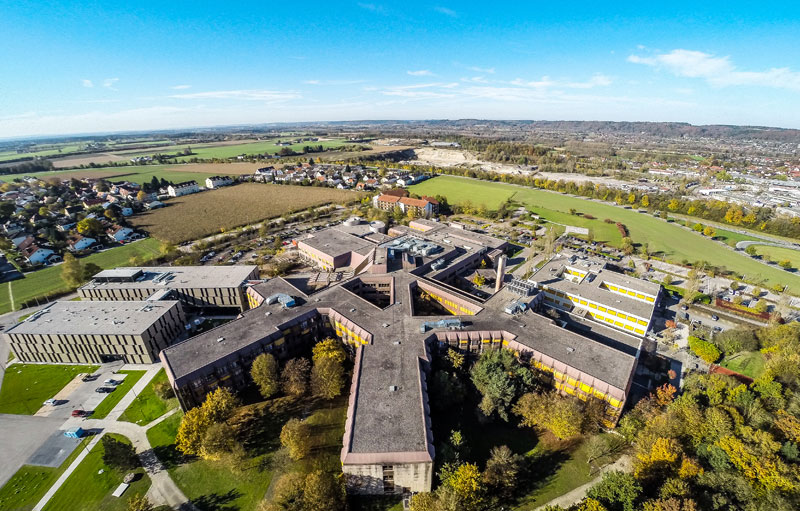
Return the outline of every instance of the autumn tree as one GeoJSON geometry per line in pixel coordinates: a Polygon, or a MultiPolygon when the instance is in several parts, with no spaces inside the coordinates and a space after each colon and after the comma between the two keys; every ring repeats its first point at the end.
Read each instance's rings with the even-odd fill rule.
{"type": "Polygon", "coordinates": [[[251,368],[250,374],[253,380],[258,387],[262,396],[267,399],[277,393],[280,387],[280,382],[277,362],[273,355],[268,353],[262,353],[254,361],[251,368]]]}
{"type": "Polygon", "coordinates": [[[71,288],[77,288],[83,281],[83,270],[80,263],[75,256],[68,252],[64,254],[63,261],[61,265],[61,279],[71,288]]]}
{"type": "Polygon", "coordinates": [[[310,427],[302,421],[296,418],[291,418],[283,427],[280,434],[280,440],[282,445],[288,450],[290,457],[294,460],[298,460],[304,458],[310,453],[311,447],[310,439],[311,435],[310,427]]]}
{"type": "Polygon", "coordinates": [[[137,494],[129,499],[127,507],[127,511],[155,511],[155,507],[145,495],[137,494]]]}
{"type": "Polygon", "coordinates": [[[305,478],[303,496],[305,509],[309,511],[316,510],[323,510],[338,511],[344,509],[344,490],[332,473],[316,470],[309,473],[305,478]]]}
{"type": "Polygon", "coordinates": [[[306,393],[308,386],[308,377],[310,368],[310,364],[308,360],[304,358],[296,358],[288,361],[284,367],[281,376],[281,385],[285,394],[294,398],[298,398],[306,393]]]}
{"type": "Polygon", "coordinates": [[[482,477],[477,465],[470,463],[460,465],[447,475],[446,479],[442,481],[443,485],[452,489],[460,505],[457,509],[462,509],[465,511],[471,511],[480,509],[485,499],[482,481],[482,477]]]}
{"type": "Polygon", "coordinates": [[[102,233],[102,225],[100,221],[92,217],[88,217],[83,219],[78,222],[76,228],[79,233],[86,236],[97,235],[102,233]]]}
{"type": "Polygon", "coordinates": [[[611,471],[603,474],[601,481],[588,490],[587,496],[600,502],[610,511],[636,511],[635,503],[642,491],[642,487],[633,475],[619,471],[611,471]]]}
{"type": "Polygon", "coordinates": [[[564,439],[574,437],[580,433],[583,420],[583,415],[579,404],[574,400],[560,396],[555,392],[541,394],[535,393],[528,393],[522,396],[514,407],[514,413],[522,417],[521,425],[540,428],[548,430],[559,439],[564,439]]]}
{"type": "Polygon", "coordinates": [[[482,412],[488,417],[495,412],[504,420],[508,422],[508,413],[517,397],[533,385],[533,375],[529,369],[521,365],[510,350],[496,350],[484,351],[471,370],[471,379],[483,397],[479,406],[482,412]]]}
{"type": "Polygon", "coordinates": [[[332,358],[322,358],[314,363],[311,373],[311,386],[313,394],[328,399],[332,399],[340,395],[345,382],[345,375],[342,363],[332,358]]]}
{"type": "Polygon", "coordinates": [[[202,407],[196,407],[187,411],[181,421],[176,438],[176,445],[178,450],[188,455],[199,455],[202,444],[210,422],[207,415],[202,407]]]}
{"type": "Polygon", "coordinates": [[[521,456],[515,454],[506,445],[492,447],[490,452],[490,456],[486,464],[486,468],[483,474],[484,479],[489,486],[508,497],[510,493],[516,486],[523,460],[521,456]]]}

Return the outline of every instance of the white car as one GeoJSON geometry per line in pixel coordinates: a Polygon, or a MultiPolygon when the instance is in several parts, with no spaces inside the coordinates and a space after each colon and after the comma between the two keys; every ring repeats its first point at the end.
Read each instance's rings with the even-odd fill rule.
{"type": "Polygon", "coordinates": [[[108,379],[103,382],[104,385],[110,385],[115,386],[120,384],[121,382],[116,380],[110,379],[108,379]]]}
{"type": "Polygon", "coordinates": [[[55,406],[57,403],[56,399],[50,398],[43,403],[43,405],[50,406],[55,406]]]}

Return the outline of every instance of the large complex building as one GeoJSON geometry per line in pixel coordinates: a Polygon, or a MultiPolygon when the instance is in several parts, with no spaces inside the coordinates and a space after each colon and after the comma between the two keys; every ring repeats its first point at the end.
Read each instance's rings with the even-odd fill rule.
{"type": "Polygon", "coordinates": [[[631,277],[609,270],[605,262],[596,258],[565,252],[555,256],[548,261],[529,279],[544,292],[544,304],[579,315],[586,315],[603,324],[639,336],[645,336],[652,323],[654,310],[661,297],[661,285],[631,277]]]}
{"type": "Polygon", "coordinates": [[[341,458],[349,492],[374,494],[431,491],[434,451],[426,380],[432,356],[451,347],[475,354],[488,349],[511,349],[544,380],[562,392],[585,400],[596,399],[606,404],[608,425],[614,425],[624,407],[637,363],[641,339],[630,332],[578,317],[573,323],[557,322],[537,312],[546,296],[532,283],[516,281],[483,299],[464,291],[462,276],[483,265],[496,268],[496,280],[503,284],[506,242],[482,234],[426,220],[391,229],[391,238],[356,223],[321,231],[297,243],[301,252],[325,269],[341,269],[347,277],[312,293],[294,280],[277,278],[247,288],[251,308],[235,320],[164,349],[159,355],[184,410],[201,404],[206,394],[221,385],[236,389],[250,385],[249,371],[253,360],[261,353],[271,353],[283,360],[305,352],[312,343],[334,335],[351,346],[355,359],[341,458]]]}
{"type": "Polygon", "coordinates": [[[110,270],[105,270],[95,275],[89,283],[79,288],[78,293],[82,298],[92,300],[144,300],[155,295],[165,296],[168,292],[174,299],[181,301],[185,307],[192,308],[234,310],[243,310],[247,308],[245,292],[248,282],[258,278],[258,266],[235,266],[139,267],[122,267],[110,270]]]}
{"type": "Polygon", "coordinates": [[[180,302],[172,300],[168,301],[121,301],[109,302],[87,301],[63,301],[55,302],[5,331],[3,337],[17,358],[24,362],[76,363],[102,363],[119,360],[129,363],[153,363],[159,360],[158,353],[183,334],[186,321],[180,302]]]}

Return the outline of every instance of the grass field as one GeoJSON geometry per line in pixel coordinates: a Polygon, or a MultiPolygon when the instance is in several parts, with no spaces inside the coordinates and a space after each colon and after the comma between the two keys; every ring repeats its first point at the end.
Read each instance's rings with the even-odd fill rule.
{"type": "Polygon", "coordinates": [[[288,212],[299,211],[315,206],[331,203],[341,203],[362,198],[362,194],[345,190],[325,188],[246,183],[238,185],[177,198],[167,201],[168,207],[154,210],[134,217],[130,220],[136,227],[147,231],[156,238],[174,243],[196,239],[240,226],[258,222],[265,219],[278,217],[288,212]]]}
{"type": "MultiPolygon", "coordinates": [[[[0,285],[0,314],[11,311],[11,297],[8,293],[10,289],[14,299],[15,307],[18,308],[21,303],[34,298],[54,293],[68,291],[68,287],[61,278],[61,266],[51,266],[46,268],[25,274],[24,278],[0,285]]],[[[161,242],[155,239],[150,238],[86,256],[80,259],[81,264],[93,263],[105,269],[128,264],[132,257],[140,257],[143,262],[155,258],[160,254],[159,250],[161,242]]]]}
{"type": "Polygon", "coordinates": [[[54,396],[79,373],[90,373],[96,370],[100,366],[80,365],[55,365],[23,364],[19,363],[11,366],[6,370],[0,391],[0,413],[27,415],[32,415],[42,407],[43,402],[54,396]]]}
{"type": "Polygon", "coordinates": [[[82,439],[80,443],[59,467],[45,467],[29,465],[22,466],[6,483],[0,490],[0,509],[8,510],[29,511],[34,507],[58,478],[74,460],[90,440],[90,437],[82,439]]]}
{"type": "Polygon", "coordinates": [[[117,372],[127,375],[121,384],[116,387],[116,390],[107,395],[95,409],[92,414],[91,419],[104,419],[108,414],[130,390],[133,385],[144,375],[146,371],[134,371],[126,370],[117,372]]]}
{"type": "Polygon", "coordinates": [[[745,375],[755,379],[759,377],[764,372],[765,360],[763,354],[757,350],[753,352],[744,352],[725,357],[720,363],[720,365],[734,371],[745,375]]]}
{"type": "MultiPolygon", "coordinates": [[[[102,441],[96,445],[82,461],[44,508],[45,511],[57,511],[64,510],[79,511],[83,510],[124,511],[128,510],[128,500],[138,494],[145,495],[151,484],[150,478],[141,467],[130,472],[138,473],[138,479],[131,484],[122,497],[113,497],[111,494],[122,481],[127,472],[121,472],[104,464],[102,458],[104,451],[102,441]]],[[[111,437],[129,444],[129,440],[124,436],[108,433],[111,437]]]]}
{"type": "MultiPolygon", "coordinates": [[[[193,158],[208,159],[217,158],[222,159],[233,158],[242,154],[250,155],[267,153],[276,155],[283,147],[274,144],[280,139],[265,141],[259,141],[233,145],[208,144],[196,145],[190,145],[194,154],[177,158],[177,161],[188,161],[193,158]]],[[[300,153],[304,146],[316,146],[321,145],[325,148],[336,147],[346,144],[343,138],[313,142],[304,142],[297,144],[293,144],[287,147],[300,153]]],[[[185,149],[188,145],[182,145],[172,148],[159,149],[162,153],[169,154],[185,149]]],[[[127,155],[129,158],[138,155],[152,155],[157,151],[149,150],[127,155]]],[[[316,153],[308,156],[316,156],[316,153]]]]}
{"type": "Polygon", "coordinates": [[[153,390],[154,384],[169,381],[165,372],[162,368],[153,379],[135,399],[119,418],[119,420],[131,422],[144,426],[178,405],[176,397],[166,400],[161,399],[153,390]]]}
{"type": "Polygon", "coordinates": [[[759,239],[748,235],[715,227],[716,232],[715,239],[717,239],[724,242],[730,246],[734,248],[739,241],[759,241],[759,239]]]}
{"type": "Polygon", "coordinates": [[[785,260],[789,260],[793,268],[800,268],[800,251],[782,247],[768,246],[762,245],[755,246],[757,254],[762,256],[766,255],[770,257],[772,261],[779,262],[785,260]]]}
{"type": "Polygon", "coordinates": [[[499,183],[486,182],[451,176],[440,176],[409,187],[413,193],[431,195],[442,194],[452,203],[462,203],[468,200],[474,205],[485,204],[489,210],[495,209],[509,197],[550,221],[588,227],[594,231],[595,239],[615,245],[621,241],[619,234],[609,230],[613,225],[602,222],[606,218],[626,224],[634,243],[647,243],[651,252],[659,252],[669,260],[680,262],[685,259],[691,262],[704,260],[769,285],[788,284],[791,291],[800,293],[800,276],[790,274],[778,268],[769,267],[742,254],[727,250],[722,250],[718,244],[698,234],[649,215],[603,203],[541,190],[521,187],[499,183]],[[591,214],[597,220],[589,220],[568,213],[571,207],[580,213],[591,214]]]}

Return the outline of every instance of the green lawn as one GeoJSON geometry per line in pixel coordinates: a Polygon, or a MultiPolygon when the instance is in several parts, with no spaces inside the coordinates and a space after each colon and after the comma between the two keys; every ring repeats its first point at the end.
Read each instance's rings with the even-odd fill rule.
{"type": "Polygon", "coordinates": [[[78,374],[94,372],[100,366],[80,365],[59,365],[27,364],[17,363],[7,368],[0,390],[0,413],[31,415],[40,409],[44,401],[54,396],[78,374]]]}
{"type": "MultiPolygon", "coordinates": [[[[46,268],[25,274],[24,278],[0,285],[0,314],[12,311],[9,293],[9,286],[13,295],[15,306],[18,310],[21,303],[34,298],[54,293],[68,291],[68,287],[61,278],[61,265],[46,268]]],[[[131,257],[140,257],[143,261],[152,260],[160,255],[159,251],[161,242],[153,238],[148,238],[122,246],[109,249],[80,259],[81,264],[93,263],[105,269],[129,264],[131,257]]]]}
{"type": "Polygon", "coordinates": [[[47,491],[78,455],[91,438],[83,438],[75,449],[59,467],[45,467],[29,465],[22,466],[6,483],[0,490],[0,509],[23,511],[31,510],[41,499],[47,491]]]}
{"type": "Polygon", "coordinates": [[[144,426],[178,405],[176,397],[166,400],[161,399],[153,390],[154,384],[169,381],[165,372],[162,368],[153,379],[135,399],[119,418],[119,420],[131,422],[144,426]]]}
{"type": "Polygon", "coordinates": [[[144,375],[146,371],[118,371],[118,373],[127,375],[121,384],[116,387],[116,390],[107,395],[99,405],[94,410],[91,418],[96,419],[101,419],[106,417],[119,402],[130,390],[133,385],[144,375]]]}
{"type": "Polygon", "coordinates": [[[513,195],[513,200],[540,214],[544,218],[555,222],[590,227],[599,241],[606,237],[610,244],[619,243],[619,234],[609,230],[614,224],[605,224],[603,220],[607,218],[626,224],[634,243],[647,243],[651,252],[658,252],[668,259],[676,262],[705,260],[717,266],[723,266],[754,281],[762,281],[764,285],[788,284],[793,292],[800,292],[800,276],[787,273],[779,268],[769,267],[743,254],[721,249],[717,243],[707,238],[647,214],[598,202],[547,191],[499,183],[481,181],[452,176],[440,176],[409,187],[410,191],[417,194],[435,195],[440,194],[446,196],[451,203],[462,203],[468,200],[475,205],[485,203],[488,209],[495,209],[504,200],[513,195]],[[593,215],[597,220],[587,220],[568,213],[572,207],[580,213],[593,215]]]}
{"type": "MultiPolygon", "coordinates": [[[[110,495],[122,481],[127,472],[121,472],[104,464],[102,458],[104,450],[102,440],[92,449],[44,508],[45,511],[54,511],[65,510],[76,511],[83,510],[124,511],[128,509],[128,500],[138,494],[145,495],[151,484],[150,479],[141,467],[131,471],[139,474],[139,478],[131,484],[122,497],[117,498],[110,495]]],[[[124,436],[108,433],[113,437],[130,445],[129,440],[124,436]]]]}
{"type": "Polygon", "coordinates": [[[267,492],[273,478],[285,472],[293,471],[328,470],[338,474],[342,471],[339,459],[347,405],[347,396],[341,396],[330,402],[322,402],[306,399],[294,402],[286,398],[279,398],[243,407],[241,414],[252,418],[245,429],[251,433],[243,445],[250,456],[239,471],[234,471],[220,463],[196,459],[185,460],[176,449],[174,444],[182,414],[174,414],[147,431],[148,440],[159,458],[166,465],[173,480],[200,510],[223,509],[254,510],[267,492]],[[306,420],[311,427],[313,447],[311,455],[297,462],[291,461],[286,456],[274,457],[280,446],[278,438],[281,428],[290,417],[303,417],[310,407],[313,411],[306,420]]]}
{"type": "Polygon", "coordinates": [[[752,352],[742,352],[730,356],[726,356],[720,363],[720,365],[738,373],[743,374],[752,378],[757,378],[764,372],[765,360],[763,354],[757,350],[752,352]]]}
{"type": "MultiPolygon", "coordinates": [[[[591,472],[587,460],[587,451],[586,442],[582,442],[576,446],[558,451],[553,451],[541,446],[537,446],[537,451],[527,457],[533,457],[534,466],[542,473],[542,479],[531,485],[529,493],[519,499],[514,509],[521,511],[531,511],[564,494],[588,482],[597,477],[597,470],[591,472]]],[[[611,456],[601,461],[607,463],[612,461],[618,456],[611,456]]]]}
{"type": "MultiPolygon", "coordinates": [[[[720,228],[715,228],[716,234],[714,238],[724,242],[730,246],[734,248],[739,241],[761,241],[753,236],[752,236],[720,228]]],[[[701,220],[700,223],[704,223],[701,220]]]]}
{"type": "Polygon", "coordinates": [[[800,251],[782,247],[769,246],[763,245],[757,245],[755,247],[758,255],[768,255],[772,261],[779,262],[785,260],[789,260],[793,268],[800,268],[800,251]]]}

